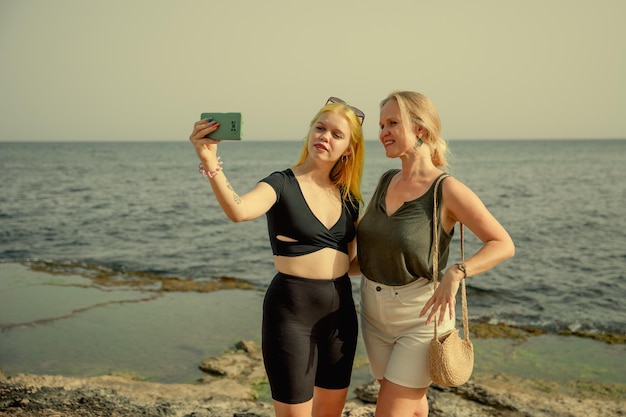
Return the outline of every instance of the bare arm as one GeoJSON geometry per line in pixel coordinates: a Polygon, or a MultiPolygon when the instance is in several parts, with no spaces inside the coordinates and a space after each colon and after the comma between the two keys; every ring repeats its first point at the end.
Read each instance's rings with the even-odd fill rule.
{"type": "MultiPolygon", "coordinates": [[[[503,261],[513,256],[515,250],[513,242],[507,231],[488,210],[474,192],[455,178],[449,177],[443,182],[442,197],[442,224],[449,231],[457,222],[461,222],[479,238],[483,244],[476,253],[465,259],[466,268],[468,277],[487,271],[503,261]]],[[[447,308],[450,317],[452,317],[456,300],[456,296],[463,274],[455,265],[446,269],[434,294],[421,311],[420,316],[425,315],[429,310],[427,322],[430,323],[438,310],[440,313],[440,322],[442,322],[447,308]]]]}
{"type": "Polygon", "coordinates": [[[358,258],[357,253],[357,241],[356,237],[349,243],[348,248],[348,254],[350,262],[348,271],[348,275],[353,276],[357,276],[361,274],[359,266],[358,258]]]}
{"type": "Polygon", "coordinates": [[[487,271],[503,261],[513,256],[515,250],[513,241],[506,230],[488,210],[476,194],[466,186],[454,178],[448,178],[444,183],[442,213],[445,228],[449,231],[455,223],[461,222],[479,238],[483,244],[477,252],[465,260],[468,277],[487,271]]]}
{"type": "MultiPolygon", "coordinates": [[[[349,248],[349,254],[350,264],[348,272],[349,276],[356,276],[361,275],[360,266],[359,267],[358,256],[357,240],[355,236],[355,239],[350,243],[349,248]]],[[[361,219],[360,217],[355,224],[355,226],[358,230],[358,225],[361,219]]]]}
{"type": "Polygon", "coordinates": [[[224,174],[220,169],[217,156],[217,148],[219,141],[203,138],[208,134],[216,130],[218,125],[211,125],[205,121],[197,121],[194,126],[190,139],[202,164],[207,171],[218,173],[208,180],[219,203],[227,217],[235,222],[250,220],[254,219],[266,213],[276,200],[276,194],[273,188],[265,183],[258,183],[250,192],[240,197],[235,191],[224,174]]]}

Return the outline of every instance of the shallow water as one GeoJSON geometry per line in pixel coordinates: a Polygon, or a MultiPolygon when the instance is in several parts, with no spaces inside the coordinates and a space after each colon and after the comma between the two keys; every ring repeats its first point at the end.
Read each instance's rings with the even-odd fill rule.
{"type": "MultiPolygon", "coordinates": [[[[18,277],[15,281],[0,280],[0,364],[4,374],[27,373],[78,376],[92,376],[113,372],[132,372],[150,380],[160,382],[192,382],[205,375],[197,367],[206,358],[217,355],[232,347],[239,339],[252,340],[260,346],[261,311],[263,292],[258,290],[225,290],[209,293],[156,293],[126,289],[110,290],[87,285],[85,278],[34,272],[22,265],[0,264],[0,275],[18,277]],[[43,318],[58,319],[34,324],[28,324],[43,318]],[[42,290],[48,295],[42,301],[42,290]],[[23,325],[6,327],[18,323],[23,325]]],[[[561,381],[575,380],[597,382],[626,383],[626,345],[612,345],[588,339],[550,335],[529,337],[526,341],[503,339],[473,339],[476,352],[475,371],[485,373],[509,373],[520,376],[561,381]]],[[[352,384],[353,388],[371,380],[366,362],[364,349],[359,339],[357,366],[354,371],[352,384]]]]}
{"type": "Polygon", "coordinates": [[[22,266],[0,264],[3,274],[19,272],[21,287],[0,280],[0,328],[4,328],[0,335],[0,366],[5,373],[44,373],[70,375],[96,375],[116,371],[131,371],[150,379],[165,382],[190,382],[204,375],[197,367],[207,357],[219,354],[231,347],[239,340],[245,339],[260,342],[260,313],[262,293],[256,290],[226,290],[210,293],[149,293],[130,289],[114,290],[91,287],[82,287],[84,278],[72,276],[53,276],[43,273],[33,272],[22,266]],[[28,324],[43,318],[57,319],[40,323],[28,324]],[[7,327],[16,323],[24,325],[7,327]]]}

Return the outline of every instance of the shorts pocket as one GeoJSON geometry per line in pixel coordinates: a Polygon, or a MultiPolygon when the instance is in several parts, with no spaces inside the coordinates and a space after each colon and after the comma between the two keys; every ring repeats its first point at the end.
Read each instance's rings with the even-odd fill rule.
{"type": "Polygon", "coordinates": [[[421,278],[416,281],[403,287],[398,287],[394,288],[397,302],[404,306],[419,307],[423,306],[434,293],[433,283],[423,278],[421,278]]]}

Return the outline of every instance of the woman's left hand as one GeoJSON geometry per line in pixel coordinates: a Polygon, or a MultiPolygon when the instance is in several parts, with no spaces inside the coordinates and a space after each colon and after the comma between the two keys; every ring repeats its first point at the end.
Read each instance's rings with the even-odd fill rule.
{"type": "Polygon", "coordinates": [[[439,281],[439,283],[433,295],[426,303],[418,316],[422,317],[428,313],[426,324],[430,324],[439,311],[439,316],[438,325],[441,325],[445,319],[447,313],[451,320],[454,316],[456,301],[456,296],[460,283],[461,278],[459,271],[454,268],[448,268],[439,281]]]}
{"type": "Polygon", "coordinates": [[[205,120],[201,120],[194,123],[194,128],[189,138],[195,149],[198,157],[203,164],[217,163],[217,158],[216,154],[219,141],[206,138],[207,135],[215,131],[219,126],[219,124],[205,120]]]}

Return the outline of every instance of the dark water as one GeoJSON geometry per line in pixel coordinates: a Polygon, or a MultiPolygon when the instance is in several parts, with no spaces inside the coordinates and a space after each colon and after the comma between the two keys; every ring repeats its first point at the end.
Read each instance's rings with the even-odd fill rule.
{"type": "MultiPolygon", "coordinates": [[[[199,280],[225,275],[246,279],[263,290],[274,273],[264,217],[244,224],[234,224],[227,220],[212,196],[208,183],[197,172],[197,158],[188,142],[164,143],[0,143],[0,262],[9,263],[45,260],[54,263],[74,262],[87,268],[99,266],[122,272],[141,272],[199,280]]],[[[451,172],[475,191],[511,234],[517,246],[516,257],[467,282],[471,317],[556,331],[561,329],[626,334],[626,208],[626,141],[563,141],[459,141],[451,143],[451,172]]],[[[249,142],[221,144],[220,151],[228,178],[240,195],[252,188],[258,180],[273,171],[292,165],[299,154],[300,142],[249,142]]],[[[387,160],[378,142],[368,142],[363,190],[367,202],[382,171],[399,165],[399,161],[387,160]]],[[[466,252],[470,253],[478,247],[476,239],[468,232],[466,252]]]]}

